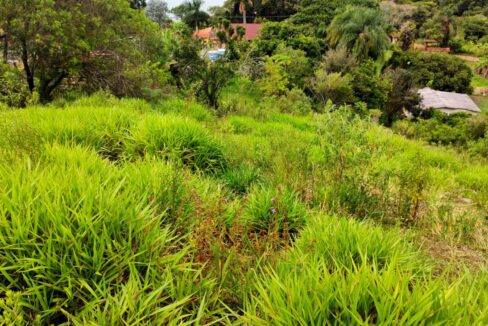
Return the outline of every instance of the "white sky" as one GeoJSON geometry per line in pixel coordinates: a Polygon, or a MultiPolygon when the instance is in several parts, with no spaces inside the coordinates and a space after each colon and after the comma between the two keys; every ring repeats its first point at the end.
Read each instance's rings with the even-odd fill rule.
{"type": "MultiPolygon", "coordinates": [[[[204,3],[203,7],[205,10],[213,6],[219,6],[223,4],[224,0],[205,0],[204,3]]],[[[166,0],[170,9],[177,6],[185,1],[183,0],[166,0]]]]}

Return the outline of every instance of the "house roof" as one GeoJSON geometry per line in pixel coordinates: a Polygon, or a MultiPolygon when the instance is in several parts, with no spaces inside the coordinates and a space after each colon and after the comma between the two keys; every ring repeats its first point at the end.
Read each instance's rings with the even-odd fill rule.
{"type": "Polygon", "coordinates": [[[245,24],[237,23],[236,24],[232,24],[231,23],[232,27],[236,28],[240,26],[245,28],[246,31],[245,36],[246,40],[250,41],[254,39],[259,36],[260,31],[262,27],[262,24],[256,23],[249,23],[245,24]]]}
{"type": "Polygon", "coordinates": [[[426,109],[432,108],[435,109],[439,109],[447,113],[450,112],[454,112],[463,111],[471,113],[478,113],[482,111],[479,108],[475,103],[468,95],[464,94],[449,92],[437,91],[427,87],[419,90],[418,92],[421,98],[421,102],[420,104],[421,108],[426,109]]]}
{"type": "Polygon", "coordinates": [[[213,28],[211,27],[207,27],[209,28],[200,29],[196,31],[195,31],[193,35],[196,37],[204,39],[210,39],[214,37],[213,32],[213,28]]]}
{"type": "MultiPolygon", "coordinates": [[[[245,33],[244,38],[249,41],[253,40],[258,36],[260,31],[262,27],[262,24],[252,23],[247,24],[243,24],[236,23],[230,25],[235,29],[240,26],[245,28],[245,33]]],[[[208,27],[194,32],[194,36],[202,39],[209,40],[216,40],[217,36],[216,35],[217,29],[213,27],[208,27]]]]}

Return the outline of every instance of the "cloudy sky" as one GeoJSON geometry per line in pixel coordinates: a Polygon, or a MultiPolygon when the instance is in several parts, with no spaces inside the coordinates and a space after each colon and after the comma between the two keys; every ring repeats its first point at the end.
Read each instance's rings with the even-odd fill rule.
{"type": "MultiPolygon", "coordinates": [[[[223,4],[224,0],[204,0],[204,3],[203,8],[206,9],[212,6],[219,6],[223,4]]],[[[184,2],[184,0],[166,0],[170,9],[184,2]]]]}

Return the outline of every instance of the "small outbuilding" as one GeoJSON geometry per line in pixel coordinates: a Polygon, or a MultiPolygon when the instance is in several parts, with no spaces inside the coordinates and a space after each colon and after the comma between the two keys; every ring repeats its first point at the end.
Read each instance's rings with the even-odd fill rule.
{"type": "Polygon", "coordinates": [[[419,90],[418,92],[421,99],[420,108],[425,110],[430,109],[438,110],[447,114],[459,113],[460,112],[474,114],[480,113],[481,111],[474,101],[466,94],[438,91],[427,87],[419,90]]]}

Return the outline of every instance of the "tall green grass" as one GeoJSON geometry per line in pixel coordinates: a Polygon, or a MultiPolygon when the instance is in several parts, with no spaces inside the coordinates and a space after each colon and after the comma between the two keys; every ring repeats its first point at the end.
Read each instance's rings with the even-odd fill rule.
{"type": "Polygon", "coordinates": [[[486,278],[461,280],[451,284],[447,284],[429,275],[429,266],[417,252],[400,241],[396,233],[385,231],[379,228],[346,220],[321,216],[302,232],[302,237],[284,259],[276,264],[273,269],[267,269],[256,275],[255,289],[248,294],[243,316],[238,318],[246,324],[261,325],[321,325],[344,324],[352,325],[373,324],[485,324],[488,320],[487,297],[485,292],[487,285],[486,278]]]}
{"type": "Polygon", "coordinates": [[[27,161],[10,166],[0,166],[0,262],[0,292],[17,294],[15,301],[6,300],[7,311],[26,322],[44,324],[67,322],[117,324],[161,323],[170,321],[175,324],[207,314],[206,307],[213,299],[205,295],[215,284],[210,280],[199,280],[200,271],[187,257],[190,248],[172,231],[166,220],[166,210],[172,206],[171,199],[155,201],[151,194],[151,188],[134,186],[130,170],[120,169],[99,158],[95,152],[77,147],[63,147],[57,145],[48,148],[39,163],[27,161]]]}
{"type": "Polygon", "coordinates": [[[484,252],[487,246],[488,167],[466,156],[404,138],[353,114],[348,106],[312,116],[290,116],[260,106],[249,108],[247,104],[258,102],[251,88],[235,113],[219,119],[199,105],[174,98],[152,106],[141,100],[118,99],[102,94],[70,101],[60,101],[52,106],[0,111],[0,324],[136,325],[141,324],[275,324],[279,325],[370,324],[484,324],[488,322],[484,252]]]}

